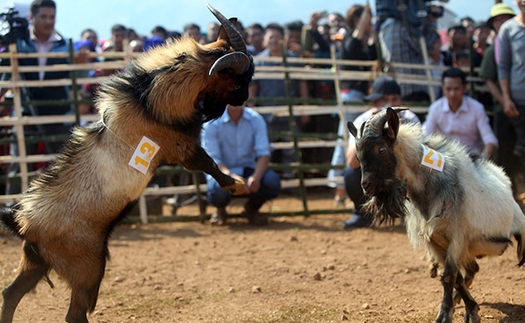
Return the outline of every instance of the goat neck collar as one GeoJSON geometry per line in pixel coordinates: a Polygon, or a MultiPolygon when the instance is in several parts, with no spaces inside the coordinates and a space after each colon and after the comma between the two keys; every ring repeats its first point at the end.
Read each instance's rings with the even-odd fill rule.
{"type": "Polygon", "coordinates": [[[103,118],[102,117],[100,121],[104,127],[120,141],[128,146],[133,150],[137,149],[136,148],[128,143],[124,140],[108,127],[103,118]]]}

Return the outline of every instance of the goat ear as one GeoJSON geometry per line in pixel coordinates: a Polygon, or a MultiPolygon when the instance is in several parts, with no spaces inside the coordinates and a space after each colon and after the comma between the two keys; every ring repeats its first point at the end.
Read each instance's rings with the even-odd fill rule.
{"type": "Polygon", "coordinates": [[[395,140],[396,139],[400,124],[399,117],[395,110],[391,108],[387,108],[387,119],[388,125],[387,132],[387,136],[393,140],[395,140]]]}
{"type": "Polygon", "coordinates": [[[347,127],[349,131],[353,136],[357,138],[357,129],[354,124],[350,121],[347,123],[347,127]]]}

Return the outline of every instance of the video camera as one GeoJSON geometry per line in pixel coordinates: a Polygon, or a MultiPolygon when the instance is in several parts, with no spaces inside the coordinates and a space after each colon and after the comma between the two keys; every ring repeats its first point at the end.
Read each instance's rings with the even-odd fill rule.
{"type": "Polygon", "coordinates": [[[0,14],[1,25],[0,26],[0,45],[6,48],[10,45],[8,44],[16,43],[18,39],[22,39],[27,41],[29,38],[29,32],[28,27],[29,23],[27,19],[23,17],[18,16],[19,12],[15,10],[12,6],[8,11],[0,14]]]}
{"type": "Polygon", "coordinates": [[[430,1],[426,3],[427,11],[426,13],[431,16],[435,18],[439,18],[443,17],[444,13],[444,9],[443,4],[448,2],[448,0],[437,0],[439,1],[433,0],[435,1],[430,1]]]}

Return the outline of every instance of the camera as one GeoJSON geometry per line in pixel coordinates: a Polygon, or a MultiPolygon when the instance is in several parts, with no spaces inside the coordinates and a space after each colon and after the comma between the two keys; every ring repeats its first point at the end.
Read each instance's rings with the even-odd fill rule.
{"type": "Polygon", "coordinates": [[[435,18],[439,18],[443,17],[444,13],[444,8],[442,4],[444,2],[448,2],[448,0],[442,1],[444,0],[439,0],[441,1],[431,1],[426,3],[427,9],[427,14],[435,18]]]}
{"type": "Polygon", "coordinates": [[[18,16],[19,12],[12,7],[7,10],[9,11],[0,14],[0,43],[3,47],[7,48],[9,44],[16,43],[18,39],[29,40],[29,32],[28,27],[29,23],[27,19],[23,17],[18,16]]]}

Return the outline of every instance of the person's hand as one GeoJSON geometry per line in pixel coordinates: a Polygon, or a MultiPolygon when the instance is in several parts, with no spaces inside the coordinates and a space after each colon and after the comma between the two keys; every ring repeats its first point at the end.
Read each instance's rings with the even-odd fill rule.
{"type": "Polygon", "coordinates": [[[87,62],[89,58],[90,50],[88,49],[84,50],[82,50],[78,52],[75,53],[74,58],[74,62],[77,64],[82,64],[87,62]]]}
{"type": "Polygon", "coordinates": [[[260,188],[260,181],[258,181],[252,176],[251,176],[247,179],[246,183],[248,194],[253,194],[258,192],[260,188]]]}
{"type": "Polygon", "coordinates": [[[504,112],[507,117],[512,118],[517,118],[519,117],[519,113],[517,109],[515,104],[512,99],[508,98],[504,98],[504,112]]]}
{"type": "Polygon", "coordinates": [[[319,20],[325,17],[326,17],[326,12],[312,12],[310,15],[310,25],[313,31],[314,30],[317,28],[317,27],[319,20]]]}
{"type": "Polygon", "coordinates": [[[294,53],[300,57],[303,57],[303,49],[301,45],[302,44],[296,43],[294,42],[289,44],[288,50],[294,53]]]}

